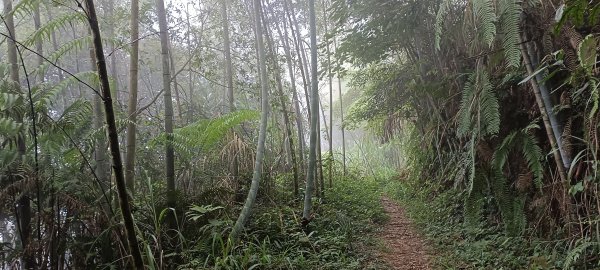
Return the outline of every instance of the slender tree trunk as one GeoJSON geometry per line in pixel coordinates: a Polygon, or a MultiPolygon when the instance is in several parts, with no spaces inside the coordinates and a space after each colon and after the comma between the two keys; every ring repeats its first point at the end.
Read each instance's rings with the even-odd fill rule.
{"type": "MultiPolygon", "coordinates": [[[[328,75],[329,95],[329,130],[328,134],[329,138],[328,143],[329,148],[328,161],[329,162],[328,173],[329,188],[332,188],[333,167],[334,163],[333,152],[333,94],[333,80],[331,64],[331,54],[329,40],[325,39],[326,44],[327,62],[328,67],[327,68],[328,75]]],[[[324,2],[324,29],[327,36],[329,34],[328,27],[327,13],[326,8],[324,2]]]]}
{"type": "MultiPolygon", "coordinates": [[[[223,30],[223,37],[224,45],[223,49],[225,61],[225,69],[226,93],[228,104],[228,112],[233,112],[236,110],[234,100],[233,70],[231,55],[231,49],[229,27],[229,21],[227,9],[228,4],[228,0],[221,0],[221,14],[223,30]]],[[[237,194],[240,188],[241,184],[239,181],[239,160],[237,152],[234,156],[233,162],[230,167],[230,171],[233,177],[233,181],[236,194],[237,194]]]]}
{"type": "MultiPolygon", "coordinates": [[[[34,21],[34,26],[36,31],[40,29],[41,25],[40,6],[39,8],[40,3],[34,3],[34,17],[33,15],[34,21]]],[[[40,66],[44,64],[44,61],[42,56],[43,54],[43,46],[42,39],[37,39],[35,43],[36,47],[36,51],[39,55],[36,58],[37,65],[40,66]]],[[[37,81],[43,83],[45,80],[45,74],[37,74],[37,81]]]]}
{"type": "MultiPolygon", "coordinates": [[[[553,133],[552,125],[549,119],[548,113],[538,84],[536,78],[531,78],[530,82],[535,96],[538,107],[540,111],[548,139],[550,143],[560,179],[563,187],[563,206],[565,213],[564,217],[567,224],[571,221],[571,215],[569,197],[568,193],[570,185],[562,158],[560,152],[556,150],[560,147],[558,146],[555,135],[553,133]]],[[[520,39],[521,51],[527,71],[529,75],[534,74],[534,70],[529,56],[527,52],[526,45],[522,43],[523,38],[520,39]]]]}
{"type": "Polygon", "coordinates": [[[180,121],[183,119],[181,102],[180,100],[179,89],[179,85],[177,81],[177,78],[178,74],[175,69],[175,65],[173,48],[171,45],[170,39],[169,41],[169,55],[170,67],[170,71],[173,76],[171,79],[173,83],[175,98],[178,114],[177,114],[180,121]]]}
{"type": "MultiPolygon", "coordinates": [[[[16,208],[17,213],[18,229],[23,250],[23,254],[22,256],[24,269],[34,269],[37,267],[35,263],[35,255],[32,248],[30,247],[32,234],[31,223],[32,218],[31,199],[27,193],[23,193],[18,200],[18,204],[16,208]]],[[[20,88],[20,82],[19,67],[16,41],[16,31],[12,11],[12,0],[3,0],[4,8],[4,23],[11,38],[7,39],[8,57],[10,68],[10,78],[16,87],[20,88]]],[[[26,145],[24,136],[20,136],[17,139],[17,150],[20,157],[24,156],[26,151],[26,145]]],[[[21,123],[24,119],[18,119],[21,123]]],[[[17,178],[20,180],[23,178],[19,177],[17,178]]]]}
{"type": "Polygon", "coordinates": [[[343,171],[343,175],[345,176],[347,172],[346,163],[346,144],[345,137],[344,116],[343,98],[342,89],[342,82],[338,72],[337,76],[338,84],[338,89],[340,108],[340,128],[342,139],[342,157],[343,171]]]}
{"type": "MultiPolygon", "coordinates": [[[[338,63],[337,69],[338,68],[337,74],[338,86],[338,91],[340,107],[340,128],[342,139],[342,155],[343,171],[343,175],[345,176],[347,172],[346,163],[346,143],[345,138],[344,115],[343,98],[342,89],[342,83],[340,74],[341,72],[341,68],[338,63]]],[[[337,43],[335,37],[334,38],[334,47],[337,52],[337,43]]]]}
{"type": "Polygon", "coordinates": [[[317,65],[317,32],[316,25],[315,2],[314,0],[309,0],[310,35],[311,45],[311,100],[310,104],[312,113],[311,116],[309,156],[308,168],[304,204],[302,225],[306,227],[312,218],[312,198],[314,187],[317,161],[318,126],[319,118],[318,120],[319,103],[317,65]]]}
{"type": "MultiPolygon", "coordinates": [[[[96,142],[94,151],[95,169],[95,173],[99,181],[104,186],[100,187],[105,191],[110,185],[110,168],[107,151],[105,143],[106,142],[105,133],[101,132],[97,134],[101,137],[96,142]]],[[[93,119],[93,125],[96,130],[101,130],[104,126],[104,121],[105,117],[102,108],[102,97],[98,95],[93,95],[92,100],[94,116],[93,119]]],[[[90,69],[96,73],[99,71],[95,63],[95,56],[93,44],[89,47],[90,65],[90,69]]],[[[105,210],[106,205],[104,205],[105,210]]]]}
{"type": "Polygon", "coordinates": [[[302,37],[300,32],[299,25],[295,17],[295,13],[292,4],[287,1],[289,0],[284,0],[284,6],[290,25],[291,34],[294,40],[297,55],[298,55],[299,66],[301,74],[303,81],[303,87],[305,95],[309,120],[311,117],[311,112],[310,97],[309,93],[310,83],[307,59],[304,58],[305,55],[301,52],[305,50],[304,49],[302,43],[302,37]],[[294,24],[296,28],[294,30],[294,24]]]}
{"type": "MultiPolygon", "coordinates": [[[[289,44],[287,39],[288,35],[287,30],[284,24],[284,32],[283,36],[282,33],[278,23],[277,25],[276,23],[279,36],[283,43],[284,50],[286,58],[286,61],[290,78],[291,85],[296,117],[295,116],[297,128],[299,141],[298,146],[300,161],[301,171],[305,173],[306,165],[304,159],[304,132],[301,110],[300,108],[297,90],[291,53],[289,44]]],[[[295,193],[295,197],[299,194],[295,193]]]]}
{"type": "MultiPolygon", "coordinates": [[[[566,171],[568,171],[571,165],[571,159],[563,148],[562,137],[563,130],[554,112],[554,107],[551,100],[550,92],[546,86],[542,73],[537,73],[535,77],[531,79],[536,81],[543,101],[552,129],[562,161],[566,171]]],[[[525,44],[527,50],[531,66],[533,70],[536,70],[539,62],[533,49],[530,43],[525,44]]]]}
{"type": "Polygon", "coordinates": [[[136,236],[134,220],[131,212],[129,198],[127,192],[120,152],[119,147],[118,136],[109,81],[108,76],[99,27],[93,0],[85,0],[87,11],[88,20],[92,34],[97,66],[100,82],[100,87],[104,104],[108,135],[113,165],[113,169],[115,173],[115,180],[119,197],[121,211],[123,216],[126,234],[131,255],[133,258],[135,269],[144,269],[144,265],[141,253],[136,236]]]}
{"type": "Polygon", "coordinates": [[[225,77],[227,89],[227,98],[229,106],[228,107],[230,113],[235,110],[234,100],[233,77],[233,71],[231,55],[230,35],[229,30],[229,20],[227,10],[228,0],[222,0],[221,5],[221,13],[223,29],[224,50],[225,64],[225,77]]]}
{"type": "MultiPolygon", "coordinates": [[[[112,92],[113,96],[115,100],[115,104],[117,105],[117,109],[120,109],[120,99],[119,92],[120,94],[119,85],[118,74],[117,61],[117,57],[114,45],[111,41],[109,46],[109,50],[111,54],[110,57],[110,71],[111,76],[114,81],[112,92]]],[[[115,38],[115,31],[114,18],[112,18],[114,14],[115,7],[114,6],[114,0],[109,0],[105,3],[107,3],[107,10],[109,19],[108,22],[108,29],[107,33],[110,38],[115,38]]]]}
{"type": "Polygon", "coordinates": [[[230,235],[230,239],[234,241],[237,239],[243,228],[249,216],[257,195],[261,178],[262,166],[265,149],[265,144],[267,129],[269,107],[268,100],[268,81],[266,65],[266,57],[265,48],[263,40],[263,31],[261,21],[261,0],[254,0],[254,12],[257,46],[258,50],[259,70],[261,81],[261,117],[259,135],[257,146],[256,157],[252,181],[250,189],[244,206],[234,226],[230,235]]]}
{"type": "MultiPolygon", "coordinates": [[[[18,224],[18,230],[23,250],[22,256],[24,269],[36,269],[35,259],[35,255],[32,248],[30,247],[32,234],[31,225],[32,214],[30,198],[28,194],[24,193],[20,197],[16,208],[18,224]]],[[[16,87],[20,87],[19,68],[16,41],[16,34],[13,16],[12,13],[12,0],[3,0],[4,8],[4,23],[11,38],[7,39],[8,57],[10,68],[10,80],[14,83],[16,87]]],[[[20,157],[24,156],[26,151],[26,146],[24,136],[20,136],[17,140],[17,150],[20,157]]],[[[22,122],[24,119],[18,119],[22,122]]]]}
{"type": "MultiPolygon", "coordinates": [[[[194,93],[193,89],[194,87],[193,78],[193,74],[191,65],[188,65],[188,77],[189,99],[189,103],[187,108],[186,117],[186,122],[191,123],[193,119],[194,107],[194,93]]],[[[188,32],[187,36],[187,40],[188,52],[190,55],[193,53],[192,48],[191,36],[192,30],[190,21],[189,4],[186,7],[186,15],[188,32]]]]}
{"type": "MultiPolygon", "coordinates": [[[[169,53],[169,43],[168,28],[163,0],[156,0],[158,18],[159,22],[161,44],[162,60],[163,82],[165,110],[165,131],[167,139],[165,143],[166,151],[165,159],[166,163],[167,198],[167,205],[174,208],[176,203],[175,184],[174,155],[173,140],[173,105],[172,105],[170,64],[169,53]]],[[[174,215],[170,215],[169,222],[172,226],[175,225],[174,215]]]]}
{"type": "MultiPolygon", "coordinates": [[[[80,59],[80,55],[79,51],[76,51],[76,62],[75,60],[76,68],[76,72],[79,73],[81,72],[80,59]]],[[[77,31],[74,24],[71,24],[71,27],[73,39],[77,39],[77,31]]],[[[85,98],[84,94],[82,90],[81,84],[77,84],[79,94],[79,98],[85,98]]]]}
{"type": "Polygon", "coordinates": [[[133,197],[135,190],[135,167],[136,145],[136,133],[137,111],[138,87],[139,46],[139,0],[131,0],[131,18],[130,22],[131,34],[130,77],[129,86],[128,112],[127,135],[126,157],[125,164],[126,171],[125,178],[129,191],[133,197]]]}
{"type": "Polygon", "coordinates": [[[267,18],[263,17],[264,22],[266,31],[265,31],[267,40],[269,45],[270,57],[273,64],[274,72],[279,99],[283,115],[284,125],[285,130],[288,138],[289,154],[291,161],[292,165],[293,179],[293,185],[294,197],[298,196],[299,190],[299,180],[298,165],[295,152],[293,136],[288,112],[288,108],[285,95],[284,95],[282,79],[281,73],[277,62],[275,47],[275,43],[268,28],[267,18]]]}

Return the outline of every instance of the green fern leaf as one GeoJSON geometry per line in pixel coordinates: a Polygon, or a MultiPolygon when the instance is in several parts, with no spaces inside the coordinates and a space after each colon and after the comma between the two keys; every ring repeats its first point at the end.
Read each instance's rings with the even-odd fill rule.
{"type": "Polygon", "coordinates": [[[71,12],[73,13],[68,13],[54,19],[46,23],[45,23],[28,38],[23,42],[27,46],[32,46],[37,41],[49,41],[51,38],[51,34],[57,32],[62,29],[65,29],[69,26],[78,23],[86,22],[86,18],[84,14],[77,12],[71,12]]]}
{"type": "Polygon", "coordinates": [[[517,68],[520,66],[521,58],[521,53],[519,45],[520,39],[520,17],[522,12],[521,1],[519,0],[501,0],[499,3],[499,8],[501,13],[500,18],[500,27],[503,35],[502,44],[508,68],[509,67],[513,67],[517,68]]]}
{"type": "Polygon", "coordinates": [[[479,125],[482,127],[481,132],[482,136],[490,135],[494,135],[499,132],[500,122],[500,118],[499,105],[498,100],[493,87],[489,79],[489,74],[485,71],[481,71],[480,76],[480,85],[481,89],[480,94],[480,106],[479,110],[482,117],[478,118],[484,121],[479,125]]]}
{"type": "Polygon", "coordinates": [[[485,44],[490,48],[496,36],[496,24],[497,18],[494,9],[493,0],[473,0],[472,3],[474,16],[479,24],[480,29],[478,29],[478,33],[480,33],[485,44]]]}
{"type": "Polygon", "coordinates": [[[434,28],[435,30],[435,47],[438,51],[440,49],[440,45],[443,27],[443,24],[450,8],[450,0],[445,0],[440,3],[440,5],[438,11],[436,15],[436,20],[434,28]]]}

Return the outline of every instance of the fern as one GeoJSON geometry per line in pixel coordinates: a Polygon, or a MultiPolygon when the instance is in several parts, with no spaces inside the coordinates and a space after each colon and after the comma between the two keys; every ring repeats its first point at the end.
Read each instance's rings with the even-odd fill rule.
{"type": "Polygon", "coordinates": [[[525,226],[524,207],[524,199],[513,195],[506,183],[506,178],[503,171],[508,158],[509,153],[517,146],[522,146],[521,151],[530,169],[533,173],[537,187],[541,189],[543,176],[543,167],[541,161],[543,157],[541,148],[537,144],[536,139],[527,132],[535,126],[531,126],[521,130],[510,133],[502,142],[495,151],[492,163],[492,172],[493,176],[490,184],[493,191],[505,225],[506,230],[509,234],[514,235],[520,234],[525,226]]]}
{"type": "Polygon", "coordinates": [[[481,133],[483,135],[494,135],[499,132],[500,122],[499,103],[493,87],[489,79],[489,75],[486,71],[482,71],[480,75],[480,85],[481,89],[480,94],[480,105],[479,112],[482,117],[478,118],[484,120],[480,124],[482,128],[481,133]]]}
{"type": "Polygon", "coordinates": [[[436,20],[434,28],[435,30],[435,47],[438,51],[440,49],[440,45],[444,21],[449,11],[450,7],[450,0],[443,0],[439,7],[438,11],[436,15],[436,20]]]}
{"type": "Polygon", "coordinates": [[[43,0],[21,0],[14,6],[10,13],[14,16],[18,17],[22,17],[31,16],[35,7],[40,5],[42,1],[43,0]]]}
{"type": "Polygon", "coordinates": [[[490,48],[496,36],[496,24],[497,18],[494,10],[493,1],[491,0],[473,0],[472,3],[474,16],[480,27],[478,31],[481,35],[484,42],[490,48]]]}
{"type": "Polygon", "coordinates": [[[485,71],[476,71],[470,75],[463,89],[461,105],[458,114],[458,130],[457,135],[462,138],[470,129],[477,129],[480,135],[484,136],[497,134],[499,131],[500,122],[499,103],[492,85],[489,79],[489,74],[485,71]]]}
{"type": "Polygon", "coordinates": [[[600,243],[598,242],[591,241],[587,238],[582,238],[584,239],[578,239],[576,247],[571,249],[566,256],[564,261],[563,268],[564,269],[572,269],[573,266],[575,262],[579,260],[581,257],[585,255],[586,250],[587,250],[592,247],[600,247],[600,243]]]}
{"type": "Polygon", "coordinates": [[[507,64],[508,67],[513,67],[517,68],[520,66],[521,58],[521,54],[519,46],[520,39],[519,34],[520,36],[520,16],[522,11],[521,2],[520,0],[499,0],[500,18],[500,25],[503,36],[502,43],[507,64]]]}
{"type": "MultiPolygon", "coordinates": [[[[246,121],[254,120],[258,119],[259,115],[257,111],[251,110],[239,110],[218,118],[210,120],[201,120],[181,128],[175,129],[173,135],[173,145],[178,151],[191,155],[195,154],[200,150],[206,152],[210,151],[224,138],[228,131],[246,121]]],[[[165,133],[151,141],[151,144],[162,144],[166,139],[165,133]]]]}
{"type": "Polygon", "coordinates": [[[457,135],[460,137],[464,136],[467,132],[467,131],[471,130],[472,124],[472,111],[474,106],[475,98],[474,82],[476,79],[476,74],[472,73],[469,77],[464,87],[462,92],[462,96],[460,108],[458,114],[458,124],[457,135]]]}
{"type": "Polygon", "coordinates": [[[45,40],[50,40],[52,33],[57,32],[61,29],[66,29],[68,26],[78,22],[85,22],[86,18],[84,14],[77,12],[72,13],[68,13],[56,18],[53,18],[53,20],[45,23],[23,42],[27,46],[32,46],[36,41],[45,40]]]}
{"type": "MultiPolygon", "coordinates": [[[[486,177],[482,172],[478,170],[471,181],[471,187],[467,196],[464,203],[464,216],[465,222],[467,226],[473,228],[479,225],[482,216],[482,212],[484,204],[484,194],[486,183],[486,177]]],[[[472,169],[475,171],[475,168],[472,169]]]]}

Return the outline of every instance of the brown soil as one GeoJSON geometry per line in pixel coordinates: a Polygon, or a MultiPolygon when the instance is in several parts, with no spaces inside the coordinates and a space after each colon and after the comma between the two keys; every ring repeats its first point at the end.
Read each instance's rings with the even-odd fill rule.
{"type": "Polygon", "coordinates": [[[389,216],[389,222],[385,225],[380,234],[380,238],[383,242],[384,246],[383,251],[379,253],[382,258],[390,267],[390,269],[403,270],[428,270],[432,269],[429,261],[428,250],[422,237],[415,231],[411,222],[406,216],[404,210],[397,204],[389,198],[383,197],[382,201],[385,211],[389,216]]]}

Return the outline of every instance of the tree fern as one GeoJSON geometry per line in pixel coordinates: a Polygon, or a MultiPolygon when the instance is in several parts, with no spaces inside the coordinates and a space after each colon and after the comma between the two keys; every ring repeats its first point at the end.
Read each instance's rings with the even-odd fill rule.
{"type": "Polygon", "coordinates": [[[519,47],[520,37],[519,39],[520,31],[520,16],[522,11],[521,2],[520,0],[499,0],[500,18],[500,27],[503,35],[502,44],[506,61],[508,67],[519,67],[521,58],[521,53],[519,47]]]}
{"type": "Polygon", "coordinates": [[[491,0],[473,0],[472,3],[473,9],[473,13],[477,23],[476,27],[478,27],[478,33],[480,33],[485,44],[490,48],[496,36],[496,24],[497,18],[495,13],[493,1],[491,0]]]}

